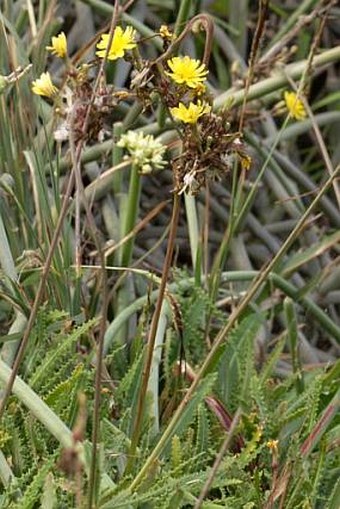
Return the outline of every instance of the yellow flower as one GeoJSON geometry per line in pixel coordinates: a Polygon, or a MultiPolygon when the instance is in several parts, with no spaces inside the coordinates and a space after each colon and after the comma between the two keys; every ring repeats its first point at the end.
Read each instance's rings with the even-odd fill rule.
{"type": "MultiPolygon", "coordinates": [[[[108,60],[115,60],[124,57],[125,50],[134,49],[137,45],[134,39],[136,31],[129,25],[124,31],[120,26],[117,26],[114,31],[112,41],[107,57],[108,60]]],[[[101,51],[96,51],[96,55],[101,58],[105,57],[106,52],[110,37],[110,34],[102,34],[102,40],[98,43],[96,47],[101,51]]]]}
{"type": "Polygon", "coordinates": [[[45,72],[47,73],[42,73],[40,77],[35,81],[33,81],[32,86],[32,92],[35,94],[48,97],[53,97],[58,91],[57,87],[53,85],[49,72],[45,72]]]}
{"type": "Polygon", "coordinates": [[[52,39],[52,44],[51,46],[47,46],[46,49],[52,53],[52,54],[62,58],[66,57],[67,53],[67,41],[66,36],[64,32],[62,32],[57,36],[53,36],[52,39]]]}
{"type": "Polygon", "coordinates": [[[175,57],[167,61],[167,63],[172,72],[166,72],[176,83],[181,84],[185,84],[191,88],[196,88],[204,82],[209,71],[207,70],[205,65],[200,62],[200,60],[191,59],[188,55],[183,57],[175,57]]]}
{"type": "Polygon", "coordinates": [[[173,38],[173,34],[170,31],[167,25],[161,25],[160,29],[159,30],[159,34],[163,39],[167,39],[171,40],[173,38]]]}
{"type": "Polygon", "coordinates": [[[179,103],[178,107],[170,108],[171,113],[175,118],[184,122],[185,123],[191,123],[193,124],[197,122],[198,118],[205,114],[211,112],[211,107],[207,104],[203,104],[200,100],[196,103],[190,102],[188,109],[183,103],[179,103]]]}
{"type": "Polygon", "coordinates": [[[243,154],[241,156],[240,154],[241,165],[244,170],[248,171],[251,167],[252,163],[252,159],[249,155],[243,154]]]}
{"type": "Polygon", "coordinates": [[[278,447],[278,442],[279,444],[278,440],[270,440],[266,442],[266,446],[270,449],[276,451],[277,451],[278,447]]]}
{"type": "Polygon", "coordinates": [[[284,98],[286,105],[287,108],[291,116],[297,120],[303,120],[306,116],[306,112],[302,101],[300,100],[295,92],[291,92],[285,91],[284,94],[284,98]]]}

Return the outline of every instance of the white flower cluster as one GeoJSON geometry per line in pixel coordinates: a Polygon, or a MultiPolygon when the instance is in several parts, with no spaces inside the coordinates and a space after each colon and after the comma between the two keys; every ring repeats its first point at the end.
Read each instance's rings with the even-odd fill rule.
{"type": "MultiPolygon", "coordinates": [[[[132,163],[137,166],[142,174],[148,174],[154,169],[162,169],[166,163],[163,158],[166,149],[167,148],[158,141],[151,135],[146,135],[141,131],[137,132],[133,131],[129,131],[125,134],[123,134],[117,144],[117,146],[122,147],[127,149],[131,157],[132,163]]],[[[129,156],[125,156],[127,159],[129,156]]]]}

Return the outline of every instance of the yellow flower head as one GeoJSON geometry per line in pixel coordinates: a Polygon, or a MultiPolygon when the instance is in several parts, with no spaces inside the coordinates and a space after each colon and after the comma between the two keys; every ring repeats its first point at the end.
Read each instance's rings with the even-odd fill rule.
{"type": "Polygon", "coordinates": [[[181,84],[185,84],[191,88],[196,88],[204,82],[209,71],[207,70],[205,65],[200,62],[200,60],[191,59],[188,55],[183,57],[175,57],[167,61],[167,63],[172,72],[166,72],[166,74],[172,78],[176,83],[181,84]]]}
{"type": "Polygon", "coordinates": [[[242,168],[247,171],[251,168],[252,163],[252,159],[249,155],[243,154],[240,155],[241,164],[242,168]]]}
{"type": "Polygon", "coordinates": [[[295,92],[291,92],[285,91],[284,94],[284,98],[286,105],[287,108],[292,118],[294,118],[297,120],[303,120],[306,116],[306,112],[302,101],[300,100],[295,92]]]}
{"type": "Polygon", "coordinates": [[[53,54],[61,58],[63,58],[67,56],[67,41],[66,36],[64,32],[62,32],[57,36],[53,36],[52,39],[52,45],[47,47],[45,48],[53,54]]]}
{"type": "MultiPolygon", "coordinates": [[[[108,60],[115,60],[119,58],[123,58],[125,51],[135,48],[137,45],[134,39],[136,32],[130,25],[124,30],[119,26],[117,26],[114,31],[112,41],[107,57],[108,60]]],[[[97,45],[98,50],[95,54],[99,57],[104,59],[106,52],[110,37],[110,34],[102,34],[102,39],[97,45]]]]}
{"type": "Polygon", "coordinates": [[[39,78],[32,83],[32,92],[35,94],[48,97],[53,97],[58,91],[57,87],[53,85],[49,72],[46,72],[41,74],[40,78],[39,78]]]}
{"type": "Polygon", "coordinates": [[[159,34],[163,39],[167,39],[171,40],[173,38],[173,34],[170,31],[167,25],[161,25],[160,29],[159,30],[159,34]]]}
{"type": "Polygon", "coordinates": [[[268,440],[266,444],[268,448],[274,451],[277,451],[278,447],[278,440],[268,440]]]}
{"type": "Polygon", "coordinates": [[[196,123],[199,118],[203,115],[211,111],[211,106],[203,103],[199,100],[196,104],[191,101],[187,108],[183,103],[179,103],[178,107],[170,108],[171,113],[173,117],[185,123],[189,123],[193,124],[196,123]]]}

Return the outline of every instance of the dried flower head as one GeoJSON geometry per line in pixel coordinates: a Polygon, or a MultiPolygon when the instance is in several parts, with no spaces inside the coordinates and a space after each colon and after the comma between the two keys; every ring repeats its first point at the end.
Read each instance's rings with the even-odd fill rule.
{"type": "Polygon", "coordinates": [[[162,169],[166,163],[163,158],[166,149],[167,148],[158,141],[151,135],[146,135],[142,132],[129,131],[125,134],[123,134],[117,144],[120,147],[126,148],[130,155],[133,164],[139,168],[141,172],[145,174],[149,173],[154,169],[162,169]]]}
{"type": "Polygon", "coordinates": [[[57,36],[53,36],[52,38],[52,42],[51,46],[48,46],[45,48],[53,54],[61,58],[63,58],[67,56],[67,41],[66,36],[64,32],[62,32],[57,36]]]}
{"type": "Polygon", "coordinates": [[[172,72],[165,72],[174,81],[178,84],[184,84],[191,88],[196,88],[207,79],[207,75],[209,71],[206,68],[205,64],[203,64],[198,60],[193,59],[188,56],[181,57],[175,57],[167,61],[167,63],[172,72]]]}
{"type": "MultiPolygon", "coordinates": [[[[123,58],[126,51],[135,48],[137,45],[135,41],[135,36],[136,32],[133,27],[129,26],[124,30],[119,26],[117,26],[114,31],[112,41],[107,56],[107,60],[115,60],[119,58],[123,58]]],[[[100,42],[95,46],[100,50],[96,52],[96,55],[101,58],[105,57],[110,38],[110,34],[102,34],[102,38],[100,42]]]]}
{"type": "Polygon", "coordinates": [[[32,82],[32,92],[37,95],[49,97],[53,97],[58,91],[57,86],[53,85],[49,72],[46,72],[41,74],[40,78],[32,82]]]}
{"type": "Polygon", "coordinates": [[[210,112],[211,110],[211,106],[198,100],[197,104],[191,102],[187,108],[183,103],[179,103],[178,107],[170,108],[171,113],[175,119],[179,120],[183,122],[192,124],[196,123],[201,116],[210,112]]]}
{"type": "Polygon", "coordinates": [[[192,194],[197,194],[202,186],[227,176],[232,170],[235,160],[245,159],[250,164],[250,159],[238,132],[234,133],[230,132],[230,124],[227,119],[229,114],[227,110],[223,110],[217,114],[212,112],[207,115],[203,115],[199,122],[194,130],[190,125],[184,124],[181,128],[183,135],[182,142],[183,146],[183,150],[180,156],[173,160],[172,165],[175,183],[175,191],[179,194],[186,192],[192,194]]]}
{"type": "Polygon", "coordinates": [[[298,97],[298,96],[295,92],[291,91],[292,92],[285,91],[284,93],[284,97],[285,103],[291,117],[297,120],[302,120],[307,117],[306,116],[306,112],[303,103],[298,97]]]}

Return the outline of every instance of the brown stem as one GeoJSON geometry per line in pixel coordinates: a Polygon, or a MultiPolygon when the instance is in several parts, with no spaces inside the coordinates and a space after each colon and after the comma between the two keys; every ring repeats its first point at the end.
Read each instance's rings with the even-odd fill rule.
{"type": "Polygon", "coordinates": [[[174,193],[174,198],[171,222],[166,254],[160,286],[154,312],[152,319],[147,346],[146,357],[142,377],[137,409],[137,413],[132,436],[128,463],[126,469],[127,473],[129,473],[133,464],[134,459],[141,431],[147,389],[150,375],[156,335],[162,306],[164,299],[165,292],[174,249],[174,245],[176,237],[178,221],[180,209],[180,197],[174,193]]]}
{"type": "Polygon", "coordinates": [[[260,0],[259,9],[259,13],[258,20],[251,49],[249,64],[249,68],[246,80],[245,89],[241,111],[239,123],[239,132],[242,132],[244,121],[245,111],[247,100],[248,91],[251,84],[253,78],[255,65],[257,57],[261,39],[264,31],[265,22],[269,3],[269,0],[260,0]]]}
{"type": "MultiPolygon", "coordinates": [[[[92,440],[92,449],[88,495],[88,509],[91,509],[95,491],[96,479],[97,447],[99,434],[100,418],[101,388],[104,342],[104,337],[106,329],[106,324],[108,301],[107,274],[105,268],[106,263],[105,259],[105,255],[101,246],[97,240],[96,231],[97,230],[94,219],[87,206],[83,185],[80,176],[80,158],[76,163],[78,170],[78,179],[88,219],[98,251],[102,272],[102,279],[103,297],[101,315],[100,327],[98,340],[95,385],[93,417],[92,440]]],[[[95,98],[95,91],[99,85],[109,51],[113,38],[115,28],[117,25],[119,14],[119,0],[115,0],[109,35],[109,39],[104,58],[101,63],[96,80],[93,93],[91,99],[91,106],[95,98]]]]}
{"type": "Polygon", "coordinates": [[[180,34],[163,54],[154,61],[154,65],[158,64],[168,58],[187,35],[192,29],[194,25],[200,22],[203,26],[206,33],[206,37],[204,53],[202,61],[207,67],[210,57],[213,39],[214,26],[212,20],[210,16],[206,14],[199,14],[193,18],[189,21],[184,29],[180,34]]]}

